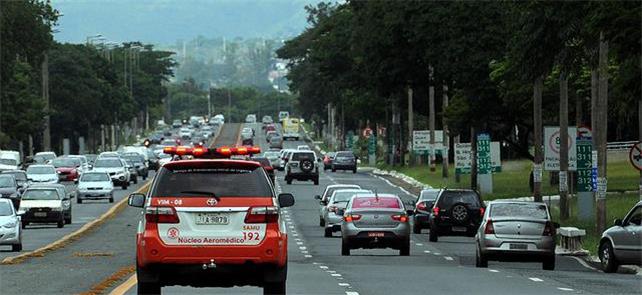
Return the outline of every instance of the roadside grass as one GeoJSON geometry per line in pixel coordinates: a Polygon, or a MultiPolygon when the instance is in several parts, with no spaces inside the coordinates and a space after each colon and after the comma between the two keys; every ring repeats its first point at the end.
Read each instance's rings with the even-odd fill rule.
{"type": "MultiPolygon", "coordinates": [[[[559,205],[551,206],[550,210],[553,220],[558,221],[561,226],[571,226],[586,230],[586,235],[582,241],[582,247],[590,252],[592,255],[596,255],[599,241],[601,236],[601,232],[597,232],[595,221],[588,221],[580,220],[577,216],[578,205],[577,204],[577,198],[570,199],[570,218],[561,222],[559,215],[559,205]]],[[[635,193],[627,193],[625,194],[613,194],[607,195],[607,211],[606,226],[607,228],[613,225],[614,219],[618,218],[622,219],[639,200],[639,196],[635,193]]]]}
{"type": "MultiPolygon", "coordinates": [[[[484,195],[483,200],[489,200],[532,196],[529,185],[529,178],[532,165],[530,161],[526,160],[517,160],[515,161],[506,161],[502,163],[502,172],[493,175],[493,193],[484,195]]],[[[446,179],[442,178],[442,167],[437,164],[436,171],[431,172],[428,166],[424,165],[419,165],[407,167],[392,167],[385,165],[379,165],[378,168],[388,170],[394,170],[398,171],[434,187],[465,188],[470,188],[470,174],[460,175],[460,182],[455,182],[454,165],[450,165],[449,170],[449,178],[446,179]]],[[[621,192],[638,190],[638,185],[640,177],[638,171],[632,168],[628,161],[620,160],[609,162],[607,167],[608,185],[609,192],[621,192]]],[[[558,195],[558,185],[550,185],[550,173],[544,173],[542,183],[542,195],[558,195]]]]}

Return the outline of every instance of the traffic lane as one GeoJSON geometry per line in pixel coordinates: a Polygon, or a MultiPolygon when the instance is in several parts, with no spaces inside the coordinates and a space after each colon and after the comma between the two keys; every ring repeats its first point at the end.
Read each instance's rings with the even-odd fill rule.
{"type": "MultiPolygon", "coordinates": [[[[424,293],[428,290],[438,292],[457,292],[507,294],[513,294],[518,289],[520,294],[551,294],[565,292],[554,286],[542,284],[524,277],[505,273],[499,274],[472,267],[464,268],[454,257],[426,249],[423,243],[412,241],[410,257],[399,256],[399,250],[385,249],[368,250],[360,249],[351,251],[351,256],[340,256],[341,240],[339,233],[334,233],[332,238],[323,238],[323,228],[318,225],[319,203],[312,196],[322,193],[325,186],[334,183],[327,174],[322,174],[319,186],[303,183],[283,184],[282,177],[278,179],[284,191],[293,193],[298,200],[292,210],[298,228],[308,242],[310,253],[318,263],[342,277],[343,284],[349,284],[351,290],[364,294],[391,294],[402,290],[406,293],[424,293]]],[[[345,183],[359,183],[357,175],[352,175],[356,180],[342,179],[345,183]]],[[[397,188],[386,188],[384,183],[375,187],[382,190],[393,190],[397,188]]]]}
{"type": "MultiPolygon", "coordinates": [[[[510,275],[532,278],[536,281],[540,280],[560,288],[593,292],[597,290],[607,294],[616,292],[631,293],[638,293],[642,286],[642,282],[635,275],[621,275],[614,280],[609,276],[583,266],[576,258],[563,256],[556,256],[556,271],[545,271],[541,269],[541,263],[497,262],[489,261],[489,269],[511,273],[510,275]],[[592,280],[588,285],[585,280],[592,280]]],[[[435,243],[429,242],[428,237],[429,230],[425,230],[419,235],[413,234],[413,241],[432,253],[439,253],[443,257],[450,257],[462,266],[469,267],[475,267],[475,245],[474,238],[468,237],[440,237],[439,242],[435,243]]],[[[339,173],[325,173],[334,181],[340,183],[354,183],[370,189],[401,191],[410,197],[410,195],[405,193],[402,188],[393,186],[384,180],[368,174],[351,176],[350,172],[345,174],[339,173]]]]}
{"type": "MultiPolygon", "coordinates": [[[[72,204],[72,224],[67,224],[62,228],[57,228],[56,224],[29,224],[23,231],[23,252],[11,252],[10,246],[0,246],[0,260],[12,256],[18,255],[25,252],[32,251],[49,244],[59,239],[64,236],[77,230],[87,223],[94,220],[105,212],[121,199],[127,197],[130,193],[135,191],[141,187],[145,182],[140,177],[138,184],[131,184],[126,191],[116,187],[114,191],[114,203],[109,203],[108,200],[84,200],[82,204],[77,204],[75,198],[71,200],[72,204]]],[[[153,178],[154,172],[150,170],[150,178],[153,178]]]]}

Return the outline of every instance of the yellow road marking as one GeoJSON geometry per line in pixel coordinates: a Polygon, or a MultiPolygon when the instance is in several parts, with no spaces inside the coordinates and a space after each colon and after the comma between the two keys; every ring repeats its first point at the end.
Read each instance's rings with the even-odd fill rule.
{"type": "Polygon", "coordinates": [[[113,289],[109,294],[110,295],[123,295],[137,284],[137,278],[136,274],[134,274],[121,284],[113,289]]]}
{"type": "MultiPolygon", "coordinates": [[[[24,253],[19,255],[6,258],[0,262],[1,265],[18,264],[31,257],[43,257],[48,252],[59,249],[80,238],[90,230],[93,229],[101,224],[106,220],[114,215],[119,211],[126,207],[128,198],[125,197],[114,205],[111,208],[96,219],[84,225],[79,229],[53,242],[33,251],[24,253]]],[[[149,187],[152,181],[147,181],[144,185],[137,190],[136,193],[145,192],[149,187]]]]}

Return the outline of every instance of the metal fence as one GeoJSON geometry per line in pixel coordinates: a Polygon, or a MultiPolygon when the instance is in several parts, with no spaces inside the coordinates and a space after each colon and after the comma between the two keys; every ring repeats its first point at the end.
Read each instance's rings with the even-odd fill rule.
{"type": "Polygon", "coordinates": [[[607,150],[610,151],[628,151],[632,146],[638,142],[639,141],[623,141],[621,142],[611,142],[607,143],[607,150]]]}

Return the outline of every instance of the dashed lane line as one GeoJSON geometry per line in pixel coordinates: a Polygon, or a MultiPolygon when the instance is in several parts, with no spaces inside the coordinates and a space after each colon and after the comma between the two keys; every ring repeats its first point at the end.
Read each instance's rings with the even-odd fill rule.
{"type": "Polygon", "coordinates": [[[535,277],[531,277],[529,278],[531,281],[538,282],[543,282],[543,280],[539,278],[535,277]]]}
{"type": "Polygon", "coordinates": [[[500,271],[493,269],[488,269],[489,272],[497,273],[500,271]]]}
{"type": "Polygon", "coordinates": [[[570,288],[559,287],[556,289],[563,291],[574,291],[574,289],[570,288]]]}
{"type": "Polygon", "coordinates": [[[449,261],[453,261],[454,260],[453,257],[448,256],[444,256],[445,259],[449,261]]]}

